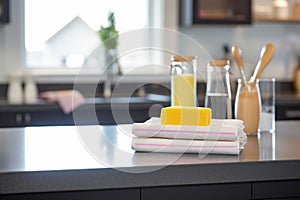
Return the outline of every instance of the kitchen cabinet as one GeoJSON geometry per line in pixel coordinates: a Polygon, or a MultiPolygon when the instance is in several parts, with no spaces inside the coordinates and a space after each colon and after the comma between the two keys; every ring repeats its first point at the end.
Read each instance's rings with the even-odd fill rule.
{"type": "Polygon", "coordinates": [[[180,22],[181,25],[186,26],[198,24],[251,24],[252,13],[251,6],[251,0],[242,0],[238,1],[232,0],[181,0],[179,4],[180,22]]]}
{"type": "Polygon", "coordinates": [[[0,105],[0,127],[15,127],[38,126],[78,125],[111,125],[138,122],[144,122],[153,116],[160,117],[160,108],[165,107],[170,105],[170,98],[165,96],[157,95],[148,95],[145,97],[135,97],[127,98],[121,97],[111,98],[106,98],[86,99],[86,103],[75,110],[71,113],[67,114],[64,113],[58,104],[52,103],[37,102],[36,104],[30,104],[18,105],[6,104],[0,105]],[[161,106],[154,106],[159,105],[161,106]]]}
{"type": "MultiPolygon", "coordinates": [[[[105,108],[95,111],[91,108],[86,108],[90,106],[84,106],[69,114],[65,114],[59,107],[58,105],[45,105],[44,107],[36,106],[36,108],[31,110],[24,106],[19,108],[19,110],[15,110],[0,112],[0,127],[15,127],[38,126],[50,126],[73,125],[77,124],[80,125],[84,125],[101,124],[103,125],[116,124],[112,112],[110,108],[105,108]],[[91,112],[94,112],[96,118],[91,117],[91,112]]],[[[139,117],[134,113],[132,113],[135,119],[139,117]]],[[[127,120],[123,121],[120,123],[131,123],[127,120]]],[[[119,115],[125,114],[120,110],[119,115]]],[[[146,117],[140,116],[142,120],[146,117]]],[[[143,111],[142,109],[139,113],[143,111]]]]}
{"type": "Polygon", "coordinates": [[[300,198],[300,190],[298,189],[300,184],[300,180],[291,180],[287,181],[283,181],[253,182],[241,183],[219,184],[198,185],[186,186],[175,186],[163,187],[141,188],[141,200],[164,199],[180,200],[191,199],[189,200],[198,199],[276,199],[289,199],[293,198],[298,199],[300,198]]]}
{"type": "Polygon", "coordinates": [[[5,23],[9,22],[9,0],[0,0],[0,23],[5,23]]]}
{"type": "Polygon", "coordinates": [[[8,105],[0,108],[0,127],[22,127],[40,125],[69,125],[74,124],[74,121],[72,115],[65,115],[59,107],[55,105],[49,105],[49,107],[44,107],[40,105],[8,105]]]}
{"type": "Polygon", "coordinates": [[[135,188],[131,188],[133,189],[120,189],[100,190],[82,191],[62,192],[36,193],[22,194],[4,195],[0,195],[0,199],[3,200],[24,200],[22,199],[31,200],[41,200],[39,199],[48,200],[64,200],[68,199],[77,200],[84,200],[82,199],[93,200],[105,199],[114,200],[126,199],[133,200],[140,200],[140,190],[135,188]]]}
{"type": "Polygon", "coordinates": [[[120,189],[105,189],[101,190],[79,191],[57,192],[24,193],[22,194],[12,194],[0,195],[1,200],[23,200],[21,199],[34,200],[40,199],[49,200],[61,200],[68,199],[79,200],[86,199],[90,200],[99,199],[107,199],[116,200],[120,199],[141,200],[154,200],[152,199],[160,200],[169,199],[176,200],[219,199],[254,199],[299,199],[300,195],[300,191],[298,189],[300,182],[300,180],[291,180],[287,181],[252,182],[240,183],[216,184],[192,185],[163,186],[159,187],[144,187],[120,189]]]}
{"type": "Polygon", "coordinates": [[[6,113],[1,113],[0,118],[0,127],[22,127],[30,125],[31,121],[31,117],[32,113],[30,112],[4,112],[6,113]]]}
{"type": "Polygon", "coordinates": [[[159,200],[162,199],[183,200],[190,199],[188,200],[205,199],[251,199],[251,183],[235,183],[231,184],[215,184],[205,185],[183,186],[157,187],[149,188],[141,188],[141,200],[151,200],[155,199],[159,200]]]}
{"type": "Polygon", "coordinates": [[[254,182],[252,185],[252,191],[253,199],[282,199],[286,198],[288,199],[292,198],[299,199],[300,197],[300,192],[299,188],[300,184],[300,180],[290,180],[288,181],[277,181],[271,182],[273,181],[263,182],[254,182]]]}

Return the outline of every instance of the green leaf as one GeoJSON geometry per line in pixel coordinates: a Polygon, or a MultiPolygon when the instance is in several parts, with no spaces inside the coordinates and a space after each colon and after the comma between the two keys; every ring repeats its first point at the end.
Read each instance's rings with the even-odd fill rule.
{"type": "Polygon", "coordinates": [[[119,33],[115,28],[115,17],[113,12],[109,12],[108,18],[108,22],[109,22],[107,27],[105,27],[101,26],[99,32],[100,39],[102,40],[107,50],[108,49],[116,48],[118,44],[119,34],[119,33]]]}

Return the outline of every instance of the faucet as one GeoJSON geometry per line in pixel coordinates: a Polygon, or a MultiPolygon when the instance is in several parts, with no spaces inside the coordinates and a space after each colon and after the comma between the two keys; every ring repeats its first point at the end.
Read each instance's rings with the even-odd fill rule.
{"type": "Polygon", "coordinates": [[[117,54],[115,49],[109,49],[106,53],[106,66],[105,64],[106,68],[105,73],[104,89],[103,93],[104,97],[111,97],[112,95],[111,87],[115,76],[120,75],[122,74],[120,68],[121,70],[121,68],[118,61],[117,54]]]}

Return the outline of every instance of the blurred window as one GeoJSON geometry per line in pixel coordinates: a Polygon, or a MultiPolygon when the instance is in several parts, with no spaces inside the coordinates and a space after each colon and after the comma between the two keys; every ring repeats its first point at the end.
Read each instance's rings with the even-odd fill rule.
{"type": "MultiPolygon", "coordinates": [[[[104,65],[104,48],[102,47],[100,39],[97,33],[101,26],[106,26],[109,11],[115,12],[116,27],[120,34],[133,30],[147,27],[148,23],[148,0],[55,0],[25,0],[25,37],[26,59],[26,66],[30,68],[74,68],[78,67],[97,68],[104,65]]],[[[133,59],[141,59],[141,56],[131,55],[131,65],[133,59]]],[[[123,59],[123,67],[127,64],[123,59]]]]}

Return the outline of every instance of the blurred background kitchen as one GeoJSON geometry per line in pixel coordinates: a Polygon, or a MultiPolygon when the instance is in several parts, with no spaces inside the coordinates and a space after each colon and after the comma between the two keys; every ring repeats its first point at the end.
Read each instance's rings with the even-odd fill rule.
{"type": "MultiPolygon", "coordinates": [[[[144,107],[132,108],[136,110],[142,109],[146,112],[145,116],[131,116],[133,121],[143,121],[152,114],[156,114],[160,107],[153,107],[154,103],[164,106],[169,104],[169,99],[164,97],[169,95],[169,58],[175,52],[185,55],[196,55],[198,59],[198,78],[199,82],[198,95],[205,93],[205,68],[208,59],[231,59],[229,51],[233,45],[238,45],[243,51],[246,76],[250,77],[257,63],[261,47],[268,42],[274,43],[276,47],[276,52],[272,61],[264,71],[261,77],[275,77],[277,82],[277,93],[287,95],[277,99],[277,119],[300,119],[299,100],[296,94],[295,79],[296,70],[299,66],[300,44],[300,0],[197,0],[178,1],[170,0],[132,0],[128,1],[72,0],[23,0],[0,0],[0,93],[1,103],[0,107],[2,126],[12,126],[70,124],[74,123],[70,116],[65,116],[55,105],[44,104],[39,101],[25,105],[21,103],[17,105],[7,103],[9,86],[16,79],[21,81],[23,88],[29,79],[36,85],[39,93],[46,91],[73,89],[76,80],[77,88],[85,97],[103,97],[103,84],[106,78],[103,74],[105,70],[105,51],[98,34],[100,27],[107,25],[107,16],[110,11],[114,11],[116,19],[116,28],[120,34],[118,47],[120,67],[124,77],[119,90],[124,92],[128,88],[134,87],[134,91],[129,89],[129,96],[144,96],[148,94],[157,94],[162,96],[152,96],[144,101],[140,99],[135,100],[144,103],[144,107]],[[131,47],[131,43],[139,44],[131,47]],[[152,26],[156,29],[147,29],[152,26]],[[38,115],[33,115],[36,110],[38,115]],[[7,120],[11,114],[11,120],[7,120]],[[81,75],[77,77],[79,71],[81,75]]],[[[240,75],[236,66],[232,61],[232,85],[234,94],[236,80],[240,75]]],[[[95,103],[106,105],[95,110],[107,109],[106,100],[99,98],[95,103]]],[[[199,103],[204,99],[199,96],[199,103]]],[[[85,111],[81,106],[81,113],[85,111]]]]}

